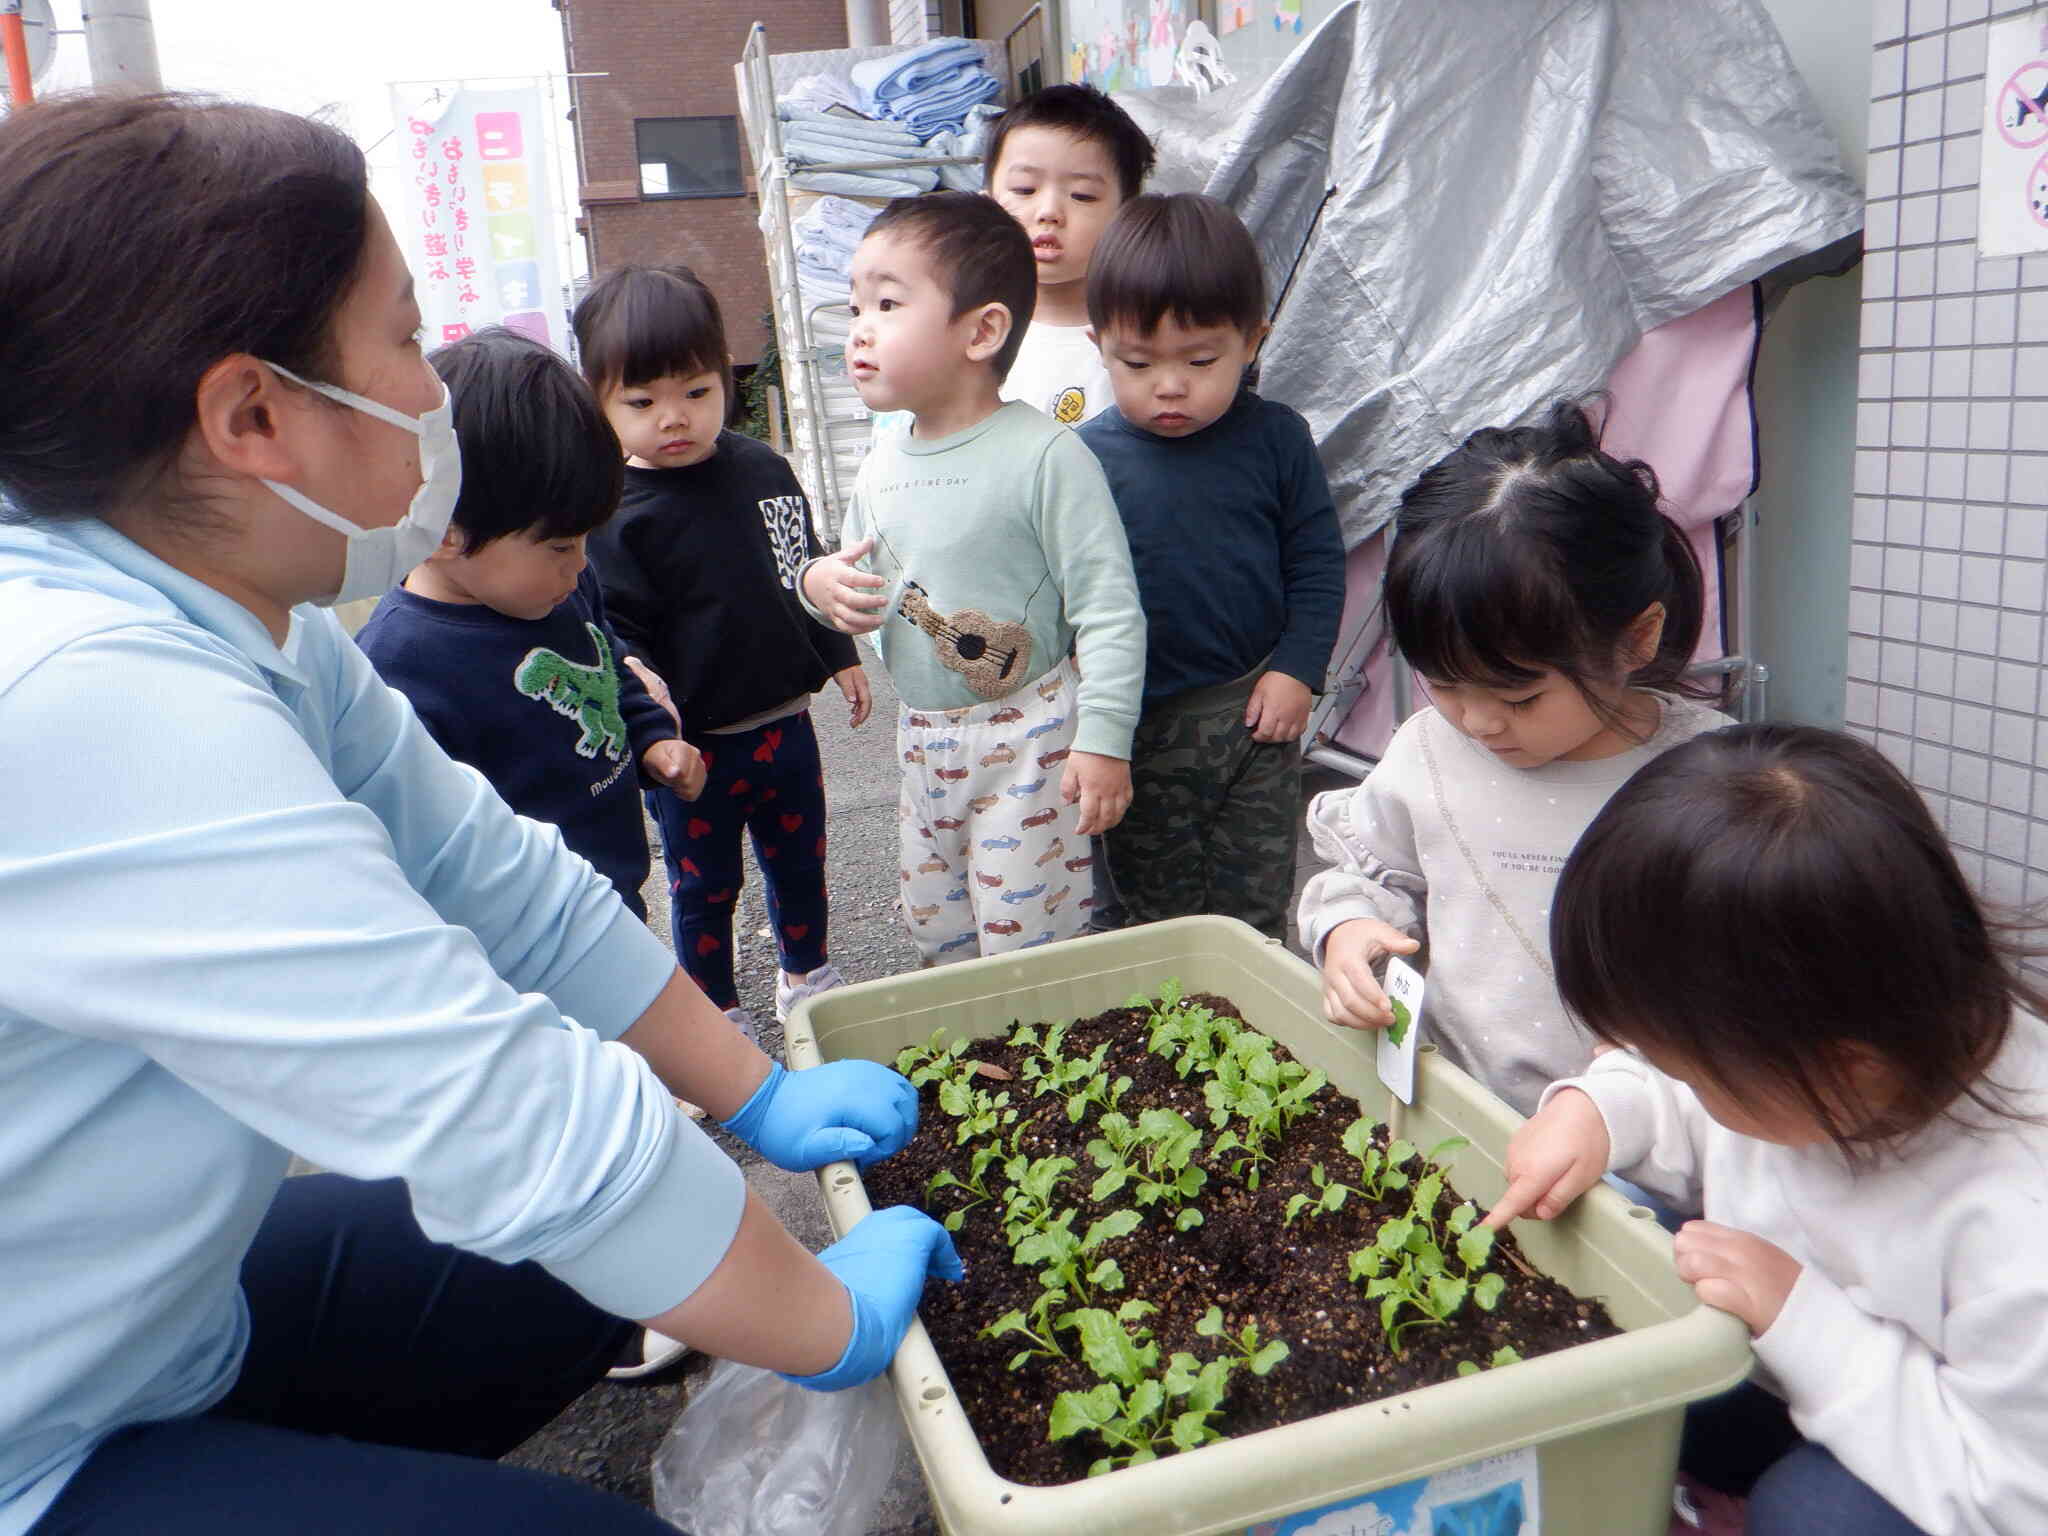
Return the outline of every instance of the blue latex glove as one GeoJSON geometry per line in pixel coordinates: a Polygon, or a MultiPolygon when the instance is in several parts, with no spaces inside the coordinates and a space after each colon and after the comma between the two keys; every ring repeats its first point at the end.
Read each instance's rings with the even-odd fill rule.
{"type": "Polygon", "coordinates": [[[933,1219],[909,1206],[895,1206],[871,1213],[844,1238],[817,1256],[847,1288],[852,1310],[853,1330],[841,1359],[827,1371],[812,1376],[782,1375],[797,1385],[816,1391],[833,1391],[862,1384],[887,1369],[913,1317],[928,1275],[952,1281],[962,1280],[964,1271],[950,1235],[933,1219]]]}
{"type": "Polygon", "coordinates": [[[777,1062],[749,1100],[722,1126],[770,1161],[789,1171],[810,1171],[834,1161],[850,1159],[863,1167],[899,1151],[916,1131],[918,1095],[902,1075],[889,1068],[866,1060],[845,1060],[792,1073],[777,1062]]]}

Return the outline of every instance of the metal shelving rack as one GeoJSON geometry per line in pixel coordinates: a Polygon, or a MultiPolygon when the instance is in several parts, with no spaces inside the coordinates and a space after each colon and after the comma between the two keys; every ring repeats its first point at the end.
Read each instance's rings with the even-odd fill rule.
{"type": "MultiPolygon", "coordinates": [[[[844,342],[851,319],[842,303],[805,304],[798,273],[792,200],[806,191],[791,185],[791,174],[932,169],[979,162],[967,157],[879,159],[801,166],[793,173],[785,154],[777,96],[809,72],[905,51],[905,47],[855,48],[771,56],[765,25],[753,23],[735,70],[742,126],[756,173],[776,341],[780,354],[789,456],[812,505],[822,538],[836,542],[856,470],[870,443],[871,416],[844,375],[844,342]]],[[[977,40],[992,73],[1006,79],[1003,43],[977,40]]]]}

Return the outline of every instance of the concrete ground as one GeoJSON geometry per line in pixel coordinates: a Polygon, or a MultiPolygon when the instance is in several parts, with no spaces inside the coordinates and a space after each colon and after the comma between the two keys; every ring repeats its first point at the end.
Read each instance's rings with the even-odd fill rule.
{"type": "MultiPolygon", "coordinates": [[[[819,695],[814,710],[827,781],[832,958],[850,981],[870,980],[915,969],[916,957],[897,916],[895,698],[879,666],[869,667],[875,694],[874,718],[858,731],[849,730],[847,708],[834,688],[819,695]]],[[[671,1372],[637,1383],[600,1383],[507,1459],[517,1464],[579,1478],[651,1507],[651,1465],[659,1446],[709,1365],[693,1355],[671,1372]]],[[[779,1056],[782,1039],[772,1013],[776,960],[751,853],[736,929],[741,998],[759,1020],[763,1048],[779,1056]]],[[[726,1138],[752,1187],[808,1247],[821,1248],[831,1240],[813,1175],[787,1174],[726,1138]]],[[[906,1447],[870,1536],[925,1536],[938,1530],[913,1458],[906,1447]]],[[[668,937],[668,897],[658,856],[647,892],[651,924],[668,937]]],[[[1306,796],[1350,781],[1324,770],[1310,769],[1303,791],[1306,796]]],[[[1305,840],[1297,861],[1296,890],[1315,869],[1305,840]]]]}

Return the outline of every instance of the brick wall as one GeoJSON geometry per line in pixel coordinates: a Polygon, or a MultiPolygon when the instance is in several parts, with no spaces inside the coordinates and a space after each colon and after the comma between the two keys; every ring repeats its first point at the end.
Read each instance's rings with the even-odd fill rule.
{"type": "Polygon", "coordinates": [[[1987,23],[2028,9],[1986,0],[1875,0],[1867,246],[1855,480],[1846,719],[1850,729],[1881,746],[1913,779],[1946,829],[1966,870],[1994,899],[2040,901],[2048,892],[2048,694],[2042,687],[2044,590],[2048,573],[2048,254],[1981,260],[1975,242],[1987,23]]]}
{"type": "MultiPolygon", "coordinates": [[[[593,273],[626,263],[688,263],[713,289],[721,301],[736,362],[757,361],[766,335],[760,321],[770,304],[754,195],[726,199],[640,200],[634,124],[638,118],[737,115],[734,69],[752,20],[764,23],[773,53],[801,52],[846,46],[844,0],[755,0],[745,9],[724,11],[675,0],[555,0],[563,16],[569,71],[606,72],[607,78],[572,80],[585,237],[593,273]]],[[[742,144],[741,164],[751,190],[751,169],[742,144]]]]}

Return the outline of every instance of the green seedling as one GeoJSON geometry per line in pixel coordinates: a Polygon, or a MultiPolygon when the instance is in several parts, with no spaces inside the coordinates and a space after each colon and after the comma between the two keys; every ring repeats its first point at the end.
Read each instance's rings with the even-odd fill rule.
{"type": "Polygon", "coordinates": [[[1403,1166],[1415,1156],[1416,1150],[1412,1143],[1403,1138],[1395,1138],[1382,1153],[1372,1139],[1379,1126],[1369,1117],[1362,1116],[1347,1127],[1342,1137],[1342,1145],[1359,1166],[1359,1191],[1375,1199],[1383,1199],[1408,1188],[1411,1181],[1403,1166]]]}
{"type": "Polygon", "coordinates": [[[1049,1156],[1031,1159],[1018,1152],[1006,1162],[1003,1172],[1008,1184],[1004,1192],[1003,1231],[1013,1248],[1029,1234],[1043,1230],[1051,1224],[1057,1209],[1056,1196],[1059,1186],[1076,1166],[1074,1159],[1063,1156],[1049,1156]]]}
{"type": "Polygon", "coordinates": [[[1290,1225],[1301,1215],[1316,1217],[1340,1211],[1350,1196],[1357,1195],[1364,1199],[1363,1192],[1329,1177],[1323,1164],[1317,1163],[1310,1167],[1310,1180],[1318,1192],[1315,1196],[1300,1192],[1290,1197],[1284,1211],[1283,1224],[1290,1225]]]}
{"type": "Polygon", "coordinates": [[[974,1064],[962,1060],[970,1042],[964,1037],[946,1041],[947,1032],[942,1026],[924,1043],[905,1046],[896,1056],[895,1067],[916,1088],[931,1082],[968,1081],[974,1074],[974,1064]]]}
{"type": "Polygon", "coordinates": [[[970,1140],[995,1138],[1016,1125],[1019,1113],[1011,1107],[1008,1091],[994,1092],[973,1087],[970,1080],[953,1079],[942,1082],[939,1091],[940,1108],[960,1121],[956,1128],[956,1146],[965,1144],[970,1140]]]}
{"type": "Polygon", "coordinates": [[[1032,1083],[1034,1095],[1041,1096],[1051,1094],[1068,1095],[1101,1071],[1109,1046],[1106,1040],[1086,1057],[1063,1057],[1051,1052],[1027,1058],[1022,1067],[1022,1076],[1032,1083]]]}
{"type": "MultiPolygon", "coordinates": [[[[1403,1338],[1416,1327],[1443,1325],[1469,1300],[1488,1312],[1497,1306],[1506,1284],[1501,1275],[1484,1272],[1495,1242],[1494,1230],[1477,1225],[1477,1209],[1468,1200],[1451,1211],[1440,1234],[1429,1216],[1412,1213],[1382,1223],[1371,1245],[1351,1253],[1348,1277],[1367,1282],[1367,1297],[1381,1301],[1380,1321],[1390,1348],[1401,1354],[1403,1338]]],[[[1436,1187],[1427,1191],[1432,1205],[1441,1189],[1441,1177],[1432,1169],[1420,1183],[1436,1187]]]]}
{"type": "Polygon", "coordinates": [[[967,1197],[966,1202],[947,1214],[942,1223],[948,1231],[959,1231],[966,1215],[977,1207],[995,1201],[996,1195],[987,1182],[989,1169],[1004,1156],[1004,1149],[996,1143],[985,1143],[974,1148],[970,1157],[967,1175],[963,1178],[949,1169],[942,1168],[931,1177],[926,1186],[927,1197],[949,1188],[961,1190],[967,1197]]]}
{"type": "Polygon", "coordinates": [[[1156,1002],[1142,994],[1133,996],[1126,1006],[1148,1009],[1148,1050],[1155,1055],[1175,1058],[1178,1075],[1185,1078],[1197,1071],[1208,1072],[1243,1029],[1237,1021],[1217,1015],[1205,1007],[1184,1004],[1182,990],[1177,980],[1170,980],[1162,986],[1156,1002]]]}
{"type": "MultiPolygon", "coordinates": [[[[1522,1358],[1516,1350],[1509,1346],[1503,1346],[1494,1352],[1484,1369],[1494,1369],[1520,1362],[1522,1358]]],[[[1480,1373],[1483,1367],[1472,1361],[1460,1361],[1455,1372],[1460,1377],[1475,1375],[1480,1373]]]]}
{"type": "Polygon", "coordinates": [[[1089,1158],[1101,1172],[1090,1189],[1090,1200],[1099,1204],[1112,1197],[1137,1175],[1140,1142],[1134,1123],[1119,1111],[1105,1114],[1097,1122],[1098,1135],[1089,1141],[1086,1148],[1089,1158]]]}
{"type": "Polygon", "coordinates": [[[1153,1310],[1147,1302],[1128,1302],[1115,1315],[1100,1309],[1080,1309],[1063,1318],[1080,1336],[1082,1357],[1100,1380],[1088,1392],[1065,1391],[1054,1403],[1049,1422],[1049,1439],[1057,1441],[1085,1432],[1099,1436],[1110,1452],[1090,1465],[1089,1476],[1156,1459],[1164,1451],[1191,1450],[1221,1437],[1212,1422],[1221,1409],[1231,1372],[1240,1362],[1228,1356],[1204,1363],[1185,1352],[1176,1353],[1160,1371],[1159,1348],[1147,1329],[1129,1326],[1153,1310]]]}
{"type": "Polygon", "coordinates": [[[1114,1258],[1095,1258],[1106,1243],[1130,1233],[1142,1223],[1141,1213],[1129,1208],[1119,1209],[1091,1223],[1084,1234],[1076,1235],[1071,1227],[1077,1211],[1069,1207],[1013,1245],[1012,1260],[1021,1267],[1039,1266],[1039,1279],[1044,1288],[1066,1290],[1085,1305],[1092,1301],[1095,1290],[1118,1291],[1124,1288],[1124,1276],[1114,1258]]]}
{"type": "Polygon", "coordinates": [[[1144,1110],[1136,1120],[1133,1171],[1134,1196],[1141,1207],[1161,1204],[1175,1212],[1174,1229],[1182,1232],[1202,1223],[1203,1213],[1190,1203],[1207,1184],[1207,1171],[1194,1161],[1201,1147],[1201,1132],[1178,1111],[1157,1107],[1144,1110]]]}
{"type": "Polygon", "coordinates": [[[1100,1204],[1130,1184],[1140,1205],[1166,1204],[1175,1210],[1175,1231],[1185,1231],[1202,1222],[1202,1212],[1188,1203],[1207,1183],[1207,1172],[1192,1161],[1200,1147],[1200,1130],[1175,1111],[1155,1108],[1145,1111],[1135,1123],[1120,1112],[1107,1113],[1097,1122],[1101,1134],[1089,1142],[1087,1152],[1100,1173],[1090,1191],[1090,1199],[1100,1204]]]}
{"type": "Polygon", "coordinates": [[[1239,1356],[1253,1375],[1263,1377],[1290,1354],[1289,1346],[1282,1340],[1274,1340],[1261,1344],[1257,1326],[1248,1322],[1235,1338],[1228,1333],[1220,1307],[1212,1306],[1196,1324],[1196,1332],[1201,1336],[1219,1338],[1239,1356]]]}
{"type": "Polygon", "coordinates": [[[1078,1124],[1086,1115],[1092,1104],[1103,1114],[1117,1112],[1122,1098],[1132,1085],[1130,1076],[1119,1076],[1112,1082],[1107,1072],[1097,1071],[1067,1096],[1066,1111],[1069,1122],[1078,1124]]]}
{"type": "Polygon", "coordinates": [[[1009,1360],[1007,1370],[1014,1372],[1034,1358],[1065,1360],[1068,1356],[1058,1341],[1057,1310],[1067,1304],[1067,1293],[1058,1289],[1048,1289],[1041,1292],[1028,1314],[1023,1309],[1013,1309],[980,1331],[980,1337],[997,1338],[1010,1334],[1022,1335],[1028,1345],[1009,1360]]]}

